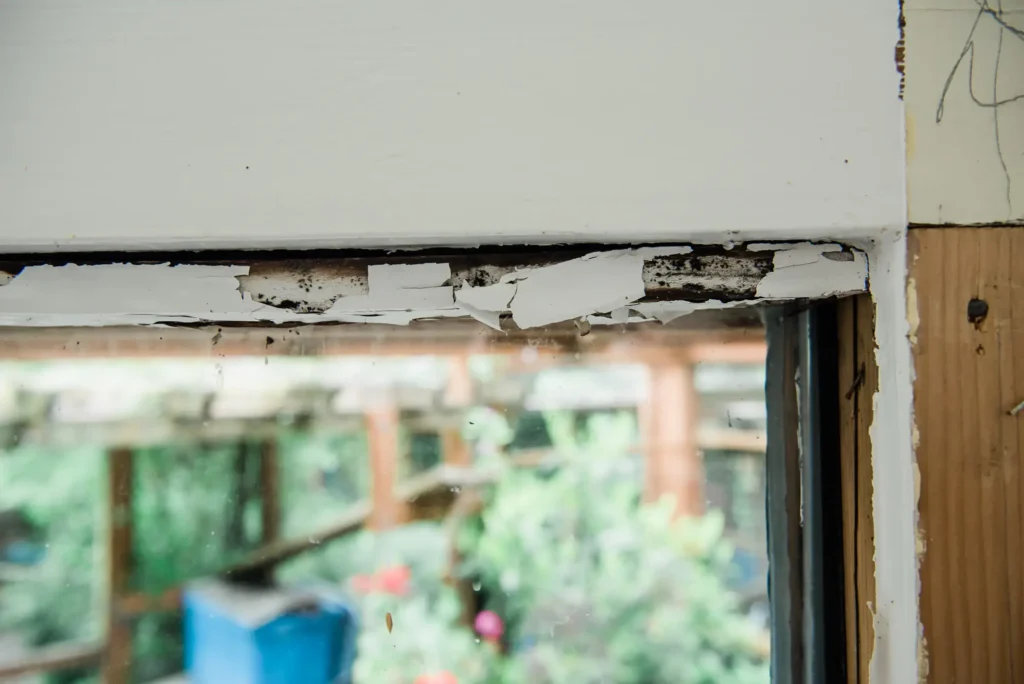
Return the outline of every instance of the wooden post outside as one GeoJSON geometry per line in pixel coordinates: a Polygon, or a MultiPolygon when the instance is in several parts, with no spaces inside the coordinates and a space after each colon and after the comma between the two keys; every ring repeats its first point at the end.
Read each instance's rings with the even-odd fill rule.
{"type": "Polygon", "coordinates": [[[277,441],[275,436],[271,435],[261,442],[260,451],[260,486],[261,506],[262,540],[265,545],[280,538],[281,518],[280,466],[278,456],[277,441]]]}
{"type": "MultiPolygon", "coordinates": [[[[473,383],[467,355],[451,356],[451,372],[445,395],[445,404],[449,409],[464,410],[470,407],[473,401],[473,383]]],[[[472,452],[463,437],[460,419],[459,423],[443,427],[440,436],[442,456],[444,465],[463,467],[472,467],[472,452]]]]}
{"type": "Polygon", "coordinates": [[[646,450],[646,473],[645,492],[647,501],[654,501],[667,494],[675,496],[678,515],[700,515],[703,511],[703,466],[697,444],[698,403],[693,380],[693,368],[686,358],[680,358],[677,363],[649,365],[649,388],[647,402],[641,407],[640,416],[646,450]]]}
{"type": "Polygon", "coordinates": [[[469,406],[473,399],[473,381],[468,362],[468,356],[464,354],[450,357],[451,367],[448,384],[446,389],[444,401],[446,406],[461,408],[469,406]]]}
{"type": "Polygon", "coordinates": [[[133,470],[132,451],[127,448],[114,448],[108,452],[108,579],[107,583],[108,601],[107,642],[103,670],[103,681],[107,684],[128,684],[131,678],[132,662],[132,624],[129,616],[122,615],[118,609],[120,598],[129,592],[133,562],[132,509],[133,487],[133,470]]]}
{"type": "Polygon", "coordinates": [[[386,402],[369,411],[365,417],[366,421],[371,469],[372,488],[371,492],[372,508],[369,523],[370,529],[383,530],[402,524],[407,518],[406,503],[398,500],[395,493],[395,486],[398,474],[400,452],[399,443],[399,414],[394,402],[386,402]]]}

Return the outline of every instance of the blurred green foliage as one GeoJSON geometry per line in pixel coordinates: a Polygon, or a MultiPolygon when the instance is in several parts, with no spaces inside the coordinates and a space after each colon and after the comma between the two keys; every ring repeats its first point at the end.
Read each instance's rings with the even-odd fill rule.
{"type": "MultiPolygon", "coordinates": [[[[103,538],[105,523],[102,505],[106,492],[103,450],[86,447],[58,450],[25,446],[0,453],[0,508],[17,510],[42,532],[41,539],[45,553],[42,562],[18,576],[17,580],[0,584],[0,631],[15,630],[21,634],[27,646],[38,646],[73,639],[98,639],[102,629],[102,593],[99,589],[99,572],[104,561],[95,541],[103,538]]],[[[82,683],[91,681],[84,672],[67,672],[49,676],[50,684],[82,683]]]]}
{"type": "MultiPolygon", "coordinates": [[[[363,684],[411,684],[423,674],[454,672],[460,684],[765,684],[768,680],[767,662],[755,652],[756,626],[744,617],[727,585],[731,550],[722,537],[722,516],[713,513],[698,520],[677,520],[671,500],[645,505],[641,502],[642,463],[627,451],[636,438],[635,418],[628,412],[596,413],[583,422],[569,414],[544,415],[543,427],[558,456],[542,469],[508,469],[488,494],[483,512],[454,530],[433,522],[408,525],[385,534],[357,533],[297,558],[278,569],[282,583],[326,582],[349,590],[360,610],[362,623],[356,673],[363,684]],[[405,595],[354,591],[353,579],[398,566],[408,567],[411,582],[405,595]],[[505,622],[504,653],[476,636],[463,618],[482,607],[497,612],[505,622]],[[446,581],[455,540],[465,562],[456,570],[478,590],[476,606],[464,606],[457,589],[446,581]],[[394,618],[390,634],[384,618],[389,612],[394,618]]],[[[106,477],[102,451],[87,449],[48,452],[25,448],[0,456],[0,508],[20,508],[44,533],[49,555],[30,579],[0,587],[0,628],[16,627],[35,644],[97,636],[103,609],[94,587],[102,561],[94,541],[102,538],[106,477]]],[[[136,586],[151,592],[212,572],[258,544],[260,519],[258,450],[255,444],[171,446],[137,451],[134,507],[136,586]]],[[[369,483],[365,440],[359,436],[325,436],[285,430],[278,441],[286,536],[305,535],[366,495],[369,483]]],[[[148,616],[136,622],[136,679],[143,681],[181,668],[181,622],[176,616],[148,616]]],[[[467,437],[498,446],[508,445],[514,433],[494,411],[476,411],[467,424],[467,437]]],[[[51,676],[52,684],[85,683],[83,672],[51,676]]]]}
{"type": "Polygon", "coordinates": [[[467,575],[479,578],[487,591],[487,607],[505,618],[510,646],[530,682],[539,684],[571,681],[580,684],[762,684],[768,681],[768,664],[756,652],[757,627],[739,611],[736,597],[726,588],[731,550],[722,538],[723,517],[715,512],[700,519],[676,520],[672,500],[641,506],[638,470],[624,455],[633,439],[632,417],[625,414],[596,414],[579,430],[572,415],[550,415],[548,429],[563,462],[549,472],[511,471],[496,484],[478,525],[466,528],[460,541],[467,575]]]}

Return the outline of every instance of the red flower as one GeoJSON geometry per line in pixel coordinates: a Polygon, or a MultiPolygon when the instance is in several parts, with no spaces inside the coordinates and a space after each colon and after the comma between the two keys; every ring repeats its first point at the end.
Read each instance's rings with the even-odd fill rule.
{"type": "Polygon", "coordinates": [[[393,595],[400,596],[407,594],[409,592],[411,577],[411,570],[406,566],[397,566],[385,569],[379,572],[376,578],[380,590],[393,595]]]}

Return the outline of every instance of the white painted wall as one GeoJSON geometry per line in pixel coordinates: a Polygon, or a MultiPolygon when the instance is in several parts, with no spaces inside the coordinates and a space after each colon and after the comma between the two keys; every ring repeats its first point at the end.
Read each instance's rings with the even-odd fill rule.
{"type": "Polygon", "coordinates": [[[522,0],[498,3],[475,0],[174,0],[0,0],[0,251],[222,247],[301,247],[671,239],[722,240],[731,237],[852,237],[904,225],[902,114],[892,50],[898,37],[896,0],[698,3],[673,0],[522,0]]]}
{"type": "Polygon", "coordinates": [[[924,224],[981,224],[1024,221],[1024,0],[906,0],[906,84],[909,221],[924,224]]]}

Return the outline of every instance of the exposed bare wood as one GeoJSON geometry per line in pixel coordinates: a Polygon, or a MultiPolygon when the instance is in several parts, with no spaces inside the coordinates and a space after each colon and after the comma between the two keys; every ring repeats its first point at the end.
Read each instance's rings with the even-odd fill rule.
{"type": "Polygon", "coordinates": [[[133,462],[131,449],[116,448],[109,451],[108,464],[109,491],[108,572],[109,607],[107,627],[107,644],[103,667],[103,677],[105,684],[127,684],[131,681],[132,658],[132,626],[130,620],[117,612],[117,601],[129,590],[133,565],[132,503],[133,497],[133,462]]]}
{"type": "Polygon", "coordinates": [[[93,643],[60,643],[30,651],[14,662],[0,661],[0,682],[17,677],[50,672],[57,672],[70,669],[98,666],[103,659],[104,649],[103,644],[93,643]]]}
{"type": "Polygon", "coordinates": [[[909,244],[909,274],[917,294],[919,319],[915,349],[915,414],[921,440],[915,452],[920,474],[919,531],[922,557],[920,609],[927,654],[924,660],[929,683],[974,682],[982,684],[1023,681],[1024,667],[1024,527],[1022,523],[1024,419],[1009,410],[1024,397],[1024,269],[1024,228],[944,228],[911,230],[909,244]]]}
{"type": "Polygon", "coordinates": [[[877,385],[877,368],[874,355],[873,303],[868,295],[844,299],[839,303],[838,320],[840,411],[844,562],[847,680],[851,684],[868,684],[868,664],[872,655],[873,631],[872,607],[874,598],[874,551],[871,454],[868,430],[872,421],[872,404],[877,385]]]}
{"type": "Polygon", "coordinates": [[[875,338],[874,304],[868,294],[856,298],[857,326],[856,330],[857,348],[856,369],[858,373],[863,369],[863,385],[857,388],[858,378],[854,378],[853,390],[856,401],[857,431],[857,453],[856,458],[857,486],[856,567],[857,571],[858,621],[859,646],[858,650],[859,670],[862,681],[867,682],[874,641],[875,569],[874,565],[875,547],[873,501],[873,468],[870,429],[874,419],[874,401],[879,388],[875,338]]]}
{"type": "Polygon", "coordinates": [[[852,386],[857,375],[856,362],[856,306],[853,298],[846,298],[837,302],[838,354],[839,387],[844,394],[839,398],[840,422],[840,459],[842,490],[843,546],[844,570],[844,606],[847,676],[847,684],[860,684],[858,656],[859,645],[857,620],[858,612],[857,604],[856,563],[857,498],[856,473],[857,440],[856,427],[856,402],[852,395],[848,400],[844,395],[852,386]]]}

